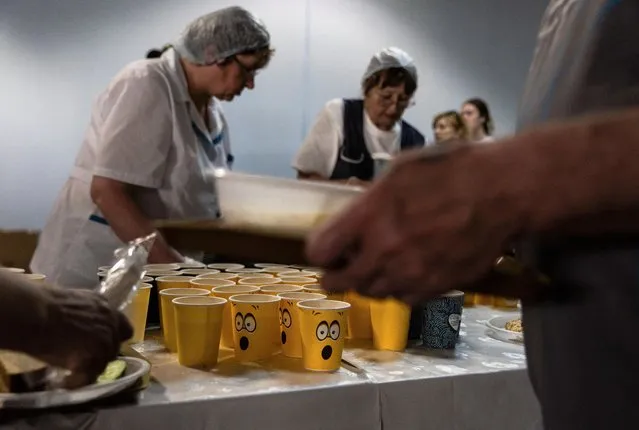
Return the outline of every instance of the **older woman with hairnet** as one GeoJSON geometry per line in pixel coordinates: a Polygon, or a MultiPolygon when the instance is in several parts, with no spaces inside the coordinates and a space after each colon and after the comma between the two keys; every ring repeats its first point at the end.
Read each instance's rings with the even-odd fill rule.
{"type": "MultiPolygon", "coordinates": [[[[126,242],[154,231],[152,220],[169,218],[216,217],[218,209],[213,187],[206,175],[206,169],[227,166],[231,156],[224,148],[228,147],[229,131],[218,100],[231,101],[246,88],[253,89],[255,74],[267,65],[271,57],[270,36],[264,25],[248,11],[238,7],[229,7],[198,18],[186,27],[176,44],[158,59],[137,61],[125,67],[112,81],[96,102],[89,127],[69,178],[60,193],[40,238],[31,266],[34,272],[45,274],[52,283],[66,287],[91,288],[96,284],[96,268],[111,263],[114,250],[126,242]]],[[[149,254],[149,261],[155,263],[181,262],[185,257],[159,237],[149,254]]]]}
{"type": "Polygon", "coordinates": [[[293,162],[293,167],[298,173],[299,179],[313,179],[336,180],[354,183],[372,180],[374,173],[374,165],[372,154],[394,155],[400,151],[423,146],[426,140],[421,133],[402,119],[403,113],[410,105],[417,86],[417,71],[413,59],[404,51],[391,47],[380,51],[372,57],[361,82],[364,99],[337,99],[329,101],[320,113],[293,162]]]}

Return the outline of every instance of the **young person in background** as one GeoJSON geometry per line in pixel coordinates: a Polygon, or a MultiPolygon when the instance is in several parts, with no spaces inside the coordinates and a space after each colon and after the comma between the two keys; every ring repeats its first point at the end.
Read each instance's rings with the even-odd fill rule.
{"type": "Polygon", "coordinates": [[[461,115],[465,124],[468,134],[467,138],[471,141],[481,143],[487,143],[495,140],[493,136],[494,126],[488,105],[485,101],[479,98],[471,98],[463,103],[461,109],[461,115]]]}
{"type": "Polygon", "coordinates": [[[452,140],[463,139],[467,138],[467,133],[466,128],[459,113],[451,110],[437,114],[432,121],[432,128],[436,143],[441,143],[452,140]]]}

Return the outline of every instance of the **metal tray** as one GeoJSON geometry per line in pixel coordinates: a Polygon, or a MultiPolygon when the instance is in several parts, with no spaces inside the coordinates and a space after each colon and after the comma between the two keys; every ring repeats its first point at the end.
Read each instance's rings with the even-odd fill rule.
{"type": "Polygon", "coordinates": [[[124,390],[134,384],[149,371],[151,367],[149,363],[141,359],[129,357],[120,357],[127,363],[127,367],[123,376],[115,381],[107,383],[97,384],[93,384],[79,389],[71,390],[59,390],[47,391],[19,394],[0,394],[0,409],[38,409],[74,405],[88,402],[115,394],[124,390]]]}

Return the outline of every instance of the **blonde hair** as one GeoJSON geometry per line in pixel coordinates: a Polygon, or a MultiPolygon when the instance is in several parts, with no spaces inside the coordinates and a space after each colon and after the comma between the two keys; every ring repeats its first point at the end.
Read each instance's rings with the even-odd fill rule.
{"type": "Polygon", "coordinates": [[[439,113],[433,118],[432,125],[433,131],[436,127],[437,123],[438,122],[443,119],[447,119],[451,121],[454,129],[459,133],[461,138],[467,138],[467,130],[465,125],[459,113],[452,110],[439,113]]]}

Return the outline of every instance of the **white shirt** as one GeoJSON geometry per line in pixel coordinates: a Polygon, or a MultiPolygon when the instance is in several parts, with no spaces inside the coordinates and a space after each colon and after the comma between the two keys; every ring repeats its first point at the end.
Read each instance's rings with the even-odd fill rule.
{"type": "MultiPolygon", "coordinates": [[[[292,165],[297,171],[309,174],[318,174],[325,178],[330,178],[336,163],[344,137],[343,131],[344,127],[343,120],[344,104],[342,99],[335,99],[328,102],[318,115],[302,146],[293,161],[292,165]]],[[[399,121],[390,131],[385,131],[376,127],[365,112],[364,117],[363,129],[366,146],[370,154],[383,153],[390,155],[396,155],[400,149],[401,125],[399,121]]]]}
{"type": "Polygon", "coordinates": [[[98,98],[92,112],[91,121],[71,174],[56,201],[52,212],[42,232],[31,266],[32,272],[45,274],[48,280],[63,286],[90,288],[97,283],[96,271],[99,266],[109,264],[113,258],[113,251],[122,244],[108,225],[88,219],[102,216],[90,197],[90,185],[94,175],[110,178],[135,186],[131,195],[141,211],[150,219],[212,217],[217,215],[217,203],[211,178],[204,173],[210,168],[226,166],[227,149],[230,145],[227,125],[219,102],[214,100],[209,109],[211,130],[207,130],[189,95],[185,76],[176,51],[168,50],[161,59],[137,61],[125,67],[98,98]]]}

